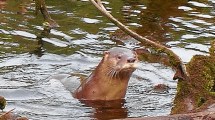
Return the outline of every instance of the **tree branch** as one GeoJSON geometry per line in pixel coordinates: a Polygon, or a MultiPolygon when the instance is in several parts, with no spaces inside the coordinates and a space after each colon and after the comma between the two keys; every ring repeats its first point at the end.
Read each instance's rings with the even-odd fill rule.
{"type": "Polygon", "coordinates": [[[177,55],[171,50],[163,45],[160,44],[150,40],[142,36],[141,36],[135,32],[131,30],[115,18],[109,13],[108,12],[103,5],[102,6],[101,0],[90,0],[93,5],[105,16],[113,23],[126,33],[143,44],[148,43],[152,47],[156,49],[160,52],[166,53],[168,56],[170,60],[171,65],[176,69],[176,73],[173,79],[178,79],[189,80],[189,75],[186,70],[186,68],[182,61],[179,57],[178,55],[177,55]]]}
{"type": "Polygon", "coordinates": [[[42,11],[41,12],[45,21],[44,25],[50,27],[51,28],[55,28],[60,26],[53,20],[48,12],[47,8],[45,4],[45,1],[43,0],[35,0],[36,8],[36,14],[38,14],[38,11],[42,11]]]}

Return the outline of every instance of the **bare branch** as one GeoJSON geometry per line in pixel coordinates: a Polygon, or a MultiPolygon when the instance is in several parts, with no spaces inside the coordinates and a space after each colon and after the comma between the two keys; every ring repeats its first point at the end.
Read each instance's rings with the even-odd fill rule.
{"type": "Polygon", "coordinates": [[[142,36],[141,36],[135,32],[131,30],[115,18],[109,13],[108,12],[103,5],[102,6],[101,0],[90,0],[93,5],[105,16],[113,23],[126,33],[143,44],[147,43],[148,44],[152,46],[154,48],[159,50],[159,52],[163,52],[167,54],[170,60],[171,65],[176,69],[176,73],[173,79],[178,79],[189,80],[189,75],[186,70],[186,68],[182,61],[179,57],[178,55],[177,55],[171,50],[163,45],[160,44],[150,40],[142,36]]]}
{"type": "Polygon", "coordinates": [[[41,12],[45,21],[45,26],[47,26],[51,28],[55,28],[60,26],[53,20],[48,12],[47,8],[45,4],[45,0],[35,0],[36,8],[36,14],[38,14],[38,11],[42,11],[41,12]]]}

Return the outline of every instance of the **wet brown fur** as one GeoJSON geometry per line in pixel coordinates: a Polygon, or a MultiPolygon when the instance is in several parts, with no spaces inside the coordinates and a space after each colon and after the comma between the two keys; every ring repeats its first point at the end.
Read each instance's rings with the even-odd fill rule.
{"type": "Polygon", "coordinates": [[[132,73],[134,72],[136,68],[136,64],[138,60],[135,52],[128,49],[124,48],[115,47],[105,52],[103,58],[99,64],[89,77],[85,80],[82,83],[74,93],[73,96],[78,99],[85,100],[114,100],[123,99],[125,96],[127,88],[128,82],[132,73]]]}

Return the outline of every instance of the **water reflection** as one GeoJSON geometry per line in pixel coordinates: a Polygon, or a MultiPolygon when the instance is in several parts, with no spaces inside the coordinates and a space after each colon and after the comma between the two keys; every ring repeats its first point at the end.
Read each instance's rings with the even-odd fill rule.
{"type": "Polygon", "coordinates": [[[140,26],[137,27],[136,32],[152,40],[161,42],[166,43],[181,57],[184,62],[188,62],[193,55],[198,54],[203,54],[208,53],[208,49],[209,47],[210,41],[214,39],[214,29],[210,29],[214,26],[213,20],[214,12],[212,11],[214,4],[213,0],[208,2],[203,0],[195,1],[188,0],[176,1],[171,1],[165,0],[163,1],[159,0],[153,1],[149,0],[144,2],[140,1],[135,2],[133,1],[125,1],[126,7],[122,7],[126,18],[133,18],[129,22],[134,21],[135,16],[140,21],[136,21],[140,26]],[[189,46],[193,46],[192,43],[201,44],[199,47],[195,46],[195,50],[189,46]],[[191,55],[185,55],[187,50],[191,55]],[[186,50],[180,48],[185,46],[186,50]],[[206,48],[203,52],[202,47],[206,48]],[[173,41],[177,41],[174,44],[173,41]],[[180,52],[176,51],[179,50],[180,52]]]}
{"type": "Polygon", "coordinates": [[[28,12],[27,7],[29,7],[30,1],[26,0],[15,1],[5,0],[0,0],[0,8],[1,12],[4,12],[2,13],[7,12],[3,10],[7,10],[5,9],[10,10],[8,9],[12,10],[10,9],[16,10],[16,14],[26,14],[28,12]],[[12,5],[18,6],[13,8],[7,6],[12,5]]]}
{"type": "Polygon", "coordinates": [[[140,17],[140,22],[142,26],[143,27],[139,27],[137,30],[138,33],[144,36],[150,36],[154,40],[162,42],[166,42],[170,40],[172,40],[172,38],[169,33],[171,27],[167,24],[169,24],[169,18],[172,17],[181,16],[183,15],[183,11],[179,9],[178,10],[178,6],[183,5],[187,3],[187,0],[174,1],[164,0],[157,0],[155,1],[151,0],[146,4],[146,8],[145,10],[141,10],[140,17]]]}
{"type": "Polygon", "coordinates": [[[128,111],[126,107],[124,106],[125,100],[123,99],[124,100],[120,100],[104,101],[90,101],[84,100],[80,102],[84,103],[86,106],[91,107],[94,109],[94,110],[91,116],[91,118],[95,118],[99,120],[107,120],[112,119],[127,118],[128,114],[128,111]]]}
{"type": "Polygon", "coordinates": [[[173,39],[171,37],[169,32],[171,28],[171,27],[169,24],[169,18],[172,17],[183,16],[184,12],[182,10],[178,9],[179,6],[184,5],[189,1],[185,0],[176,1],[164,0],[150,0],[148,1],[143,2],[141,1],[137,2],[131,1],[125,1],[125,4],[129,6],[127,10],[124,9],[125,12],[128,19],[129,18],[135,14],[139,17],[139,24],[142,26],[139,26],[136,30],[137,33],[143,36],[147,36],[151,39],[155,41],[164,42],[166,42],[173,39]],[[130,10],[135,8],[139,8],[138,11],[140,12],[133,12],[136,10],[130,10]],[[132,12],[127,12],[129,11],[134,11],[132,12]]]}
{"type": "Polygon", "coordinates": [[[4,9],[6,4],[6,0],[0,0],[0,9],[4,9]]]}
{"type": "MultiPolygon", "coordinates": [[[[105,18],[100,15],[88,1],[67,1],[60,4],[58,0],[47,1],[48,8],[53,18],[62,27],[54,29],[43,29],[42,24],[43,20],[42,16],[34,16],[34,4],[29,0],[24,0],[20,1],[14,0],[1,0],[0,3],[0,65],[0,94],[4,96],[8,99],[8,105],[6,111],[16,107],[16,112],[32,119],[58,120],[79,119],[102,119],[149,116],[166,115],[170,113],[172,102],[176,89],[176,81],[171,80],[175,72],[164,65],[157,63],[159,61],[166,63],[165,59],[161,60],[159,56],[148,56],[152,58],[145,58],[146,61],[140,61],[140,66],[138,70],[134,72],[129,84],[125,100],[117,103],[118,104],[100,102],[96,105],[87,101],[81,102],[73,98],[71,94],[62,84],[58,79],[48,79],[52,76],[62,74],[66,74],[70,77],[73,72],[71,79],[80,80],[80,77],[73,73],[79,73],[88,76],[98,63],[101,58],[103,51],[108,49],[116,45],[115,41],[109,40],[109,33],[115,31],[117,28],[105,18]],[[168,85],[169,89],[168,92],[155,92],[153,87],[160,84],[168,85]],[[13,7],[18,5],[25,6],[24,14],[17,14],[21,8],[13,7]]],[[[116,1],[112,0],[110,1],[105,1],[105,5],[122,21],[140,34],[148,37],[153,40],[165,43],[187,63],[194,54],[207,54],[210,41],[215,38],[214,11],[215,0],[170,1],[166,0],[122,0],[116,1]]],[[[139,47],[139,45],[132,43],[133,47],[139,47]]],[[[126,46],[126,44],[121,44],[121,46],[126,46]]]]}
{"type": "Polygon", "coordinates": [[[36,39],[38,40],[38,48],[37,46],[36,50],[35,50],[31,52],[39,57],[41,57],[42,56],[44,52],[43,48],[44,40],[43,42],[42,38],[48,37],[50,33],[51,28],[47,27],[44,27],[44,29],[39,36],[38,35],[36,39]]]}

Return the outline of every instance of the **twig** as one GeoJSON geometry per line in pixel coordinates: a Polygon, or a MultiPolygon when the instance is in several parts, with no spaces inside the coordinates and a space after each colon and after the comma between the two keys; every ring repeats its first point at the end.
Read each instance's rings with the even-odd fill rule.
{"type": "Polygon", "coordinates": [[[38,11],[42,11],[41,12],[45,21],[48,22],[48,26],[51,28],[55,28],[60,26],[53,20],[48,12],[45,2],[45,0],[35,0],[36,8],[36,16],[38,13],[38,11]]]}
{"type": "Polygon", "coordinates": [[[178,55],[177,55],[171,50],[163,45],[160,44],[150,40],[146,38],[141,36],[135,32],[131,30],[115,18],[109,13],[108,12],[103,5],[102,6],[101,0],[96,0],[98,2],[95,2],[95,0],[91,0],[90,0],[93,5],[105,16],[113,23],[126,33],[137,40],[143,44],[147,43],[153,47],[158,49],[160,51],[158,52],[163,52],[167,54],[170,59],[170,62],[172,66],[176,69],[176,73],[173,79],[178,79],[189,80],[189,75],[186,70],[186,68],[182,61],[179,57],[178,55]]]}

